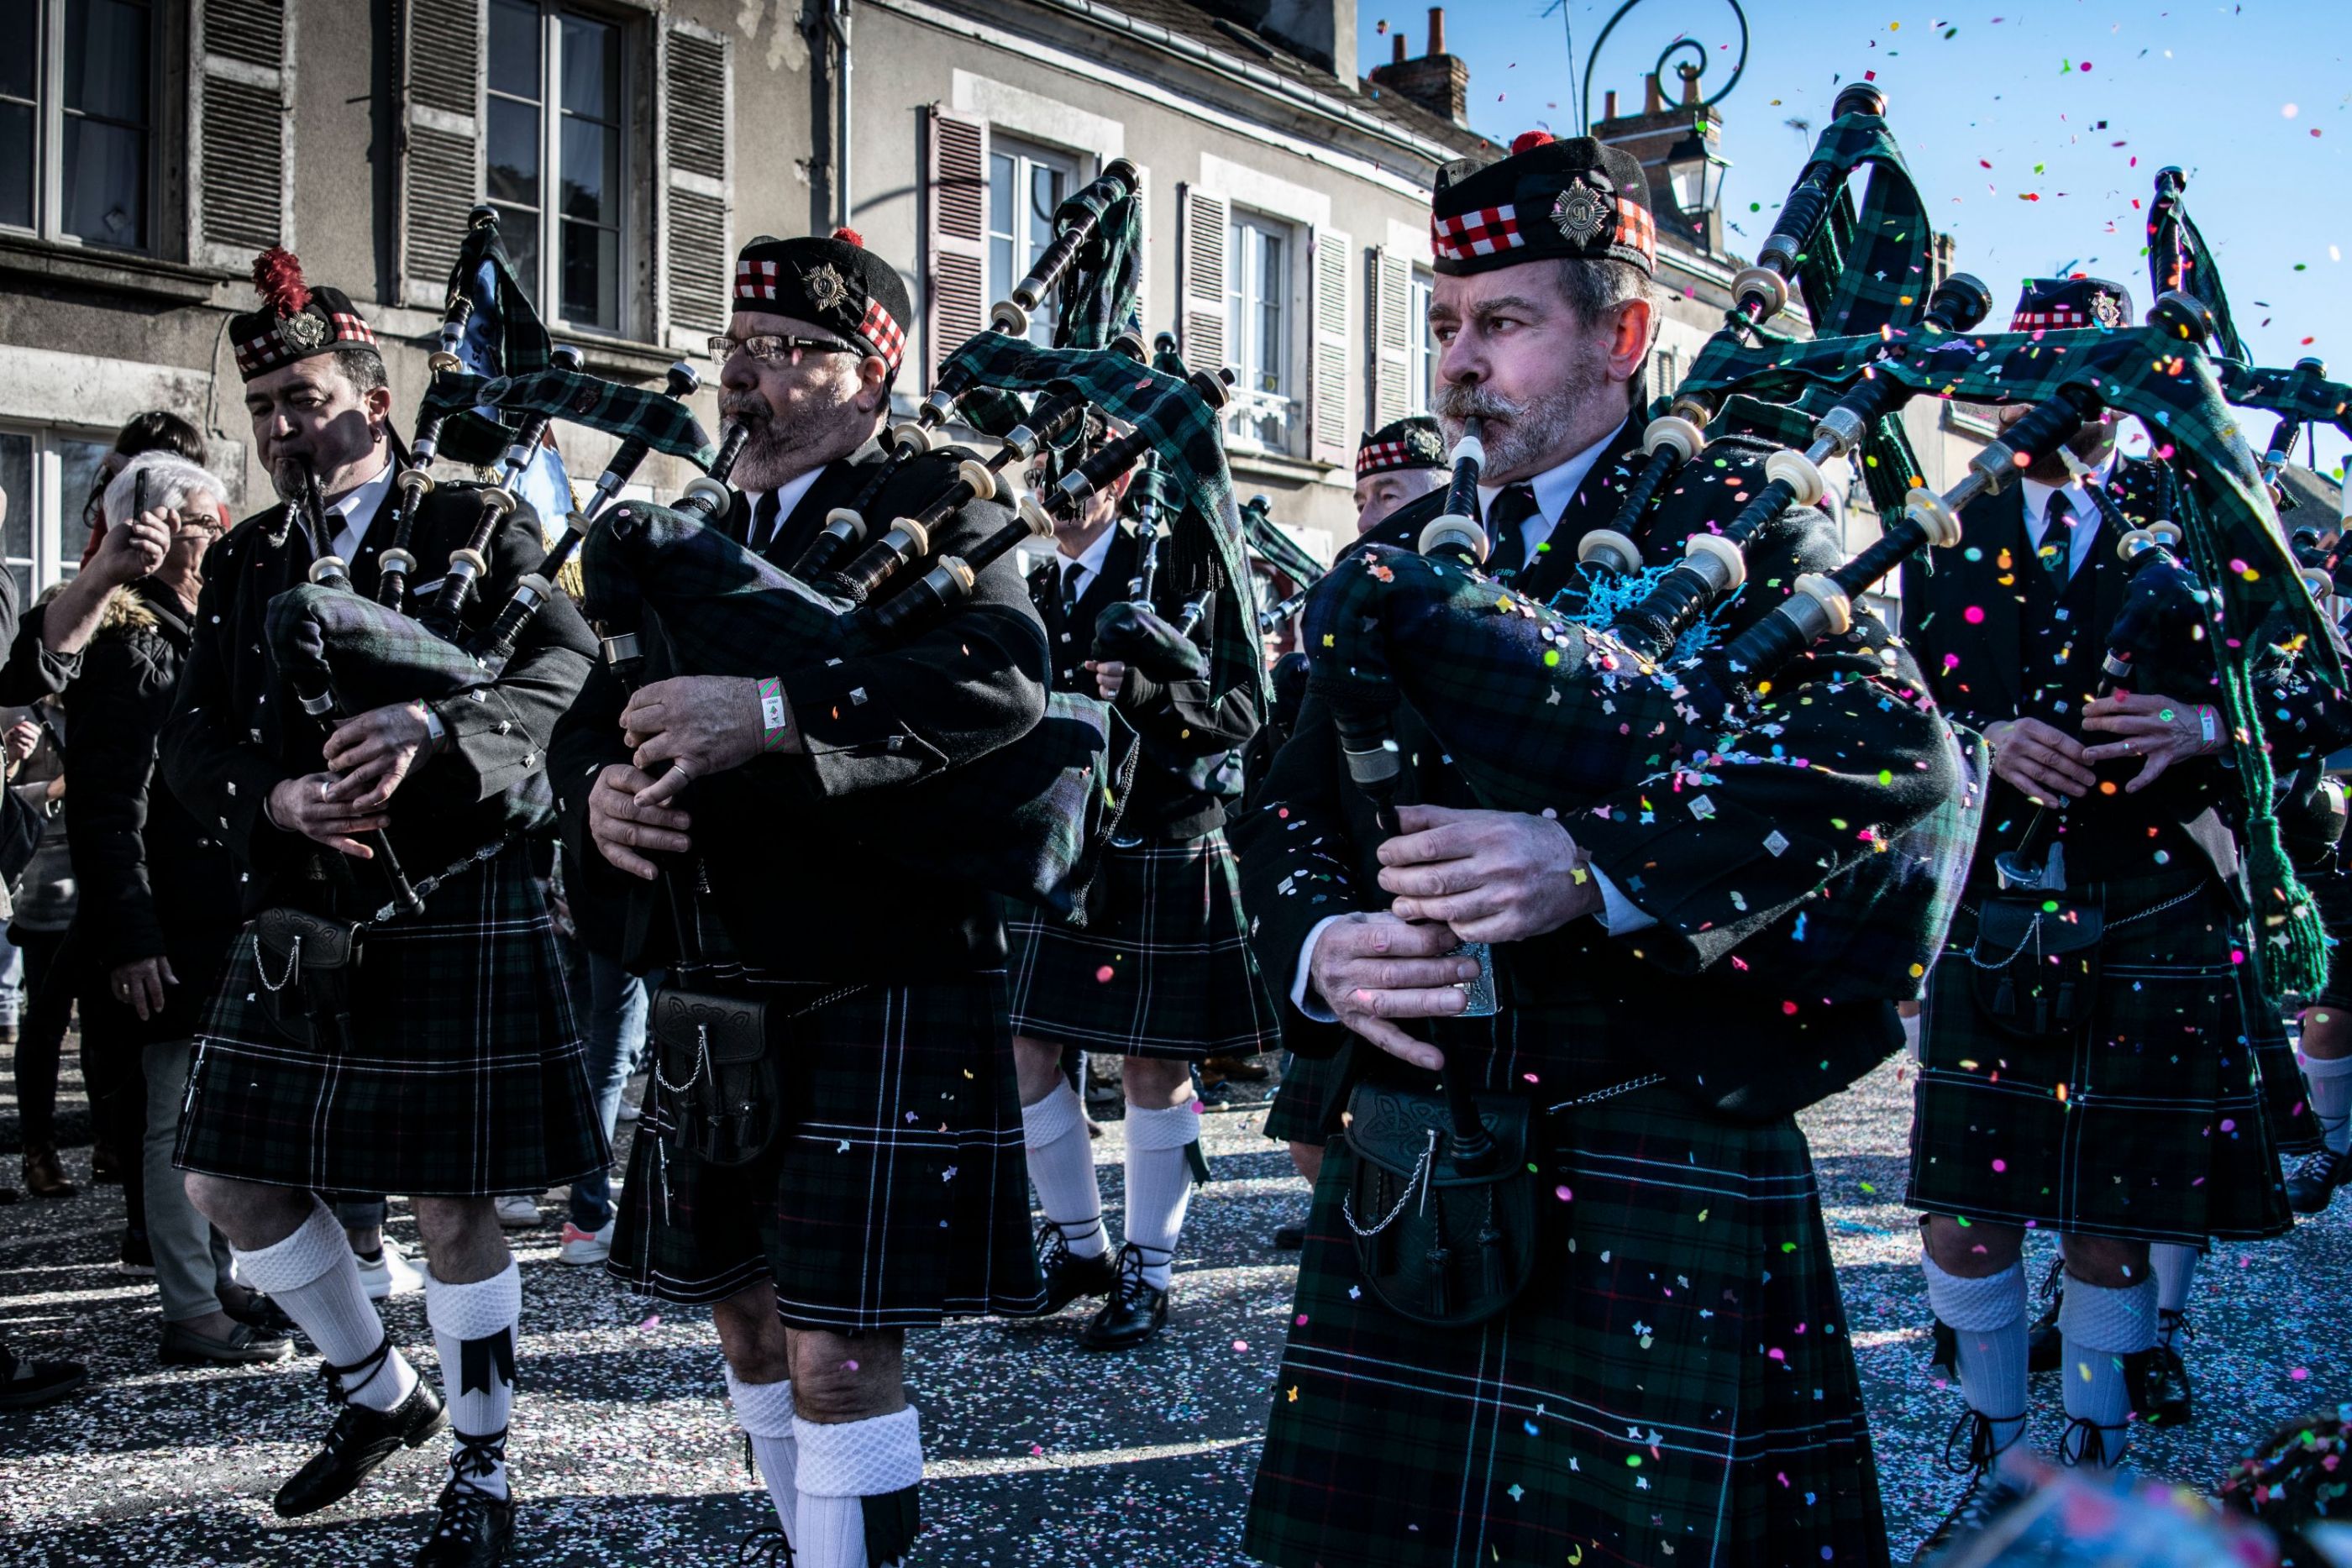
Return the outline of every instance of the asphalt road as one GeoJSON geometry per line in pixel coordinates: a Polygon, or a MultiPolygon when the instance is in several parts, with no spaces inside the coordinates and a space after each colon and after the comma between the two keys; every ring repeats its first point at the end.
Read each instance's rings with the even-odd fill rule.
{"type": "MultiPolygon", "coordinates": [[[[1293,1256],[1271,1249],[1272,1230],[1303,1210],[1305,1193],[1282,1152],[1259,1135],[1262,1107],[1238,1103],[1206,1118],[1214,1183],[1197,1197],[1184,1242],[1172,1329],[1143,1352],[1113,1361],[1075,1348],[1081,1308],[1040,1323],[970,1321],[916,1336],[908,1362],[930,1455],[919,1561],[927,1568],[1234,1566],[1263,1416],[1289,1309],[1293,1256]]],[[[79,1399],[28,1416],[0,1416],[0,1563],[328,1565],[408,1562],[444,1473],[437,1452],[402,1455],[346,1505],[289,1526],[273,1519],[268,1499],[328,1420],[313,1355],[266,1369],[200,1374],[155,1364],[160,1322],[152,1284],[113,1271],[121,1199],[113,1187],[87,1188],[76,1199],[0,1207],[0,1334],[22,1352],[87,1361],[94,1385],[79,1399]]],[[[625,1297],[600,1272],[555,1261],[559,1206],[548,1204],[549,1227],[516,1235],[526,1293],[513,1456],[530,1564],[731,1563],[740,1535],[768,1516],[724,1413],[718,1353],[708,1313],[625,1297]]],[[[1936,1461],[1958,1398],[1925,1372],[1926,1310],[1902,1189],[1908,1092],[1893,1065],[1806,1117],[1871,1404],[1897,1563],[1941,1512],[1952,1484],[1936,1461]]],[[[2200,1412],[2190,1427],[2144,1440],[2135,1459],[2147,1472],[2209,1488],[2241,1445],[2292,1414],[2352,1389],[2352,1336],[2343,1333],[2339,1293],[2352,1279],[2352,1202],[2276,1244],[2230,1249],[2208,1264],[2193,1303],[2200,1412]]],[[[424,1365],[434,1361],[420,1294],[390,1302],[392,1333],[424,1365]]],[[[1095,1148],[1115,1211],[1121,1149],[1116,1123],[1095,1148]]],[[[0,1151],[15,1146],[13,1103],[0,1094],[0,1151]]],[[[87,1175],[87,1133],[68,1158],[76,1177],[87,1175]]],[[[394,1230],[415,1249],[414,1227],[397,1208],[394,1230]]],[[[2035,1437],[2047,1447],[2059,1423],[2046,1413],[2035,1437]]]]}

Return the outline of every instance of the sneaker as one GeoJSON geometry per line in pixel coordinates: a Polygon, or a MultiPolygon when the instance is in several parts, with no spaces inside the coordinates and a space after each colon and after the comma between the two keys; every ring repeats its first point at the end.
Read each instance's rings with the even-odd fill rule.
{"type": "Polygon", "coordinates": [[[399,1244],[387,1235],[382,1239],[381,1250],[373,1260],[365,1256],[357,1256],[360,1277],[364,1292],[372,1301],[411,1294],[424,1288],[424,1271],[405,1256],[399,1244]]]}
{"type": "Polygon", "coordinates": [[[568,1220],[563,1226],[558,1260],[565,1265],[590,1266],[604,1263],[610,1256],[616,1218],[609,1218],[604,1226],[593,1231],[585,1230],[568,1220]]]}
{"type": "Polygon", "coordinates": [[[148,1238],[143,1231],[125,1229],[117,1263],[118,1270],[124,1275],[142,1278],[152,1278],[156,1271],[148,1238]]]}
{"type": "Polygon", "coordinates": [[[527,1228],[538,1227],[542,1221],[538,1195],[509,1195],[496,1198],[495,1207],[498,1221],[501,1227],[509,1228],[527,1228]]]}
{"type": "Polygon", "coordinates": [[[2292,1211],[2301,1215],[2315,1215],[2328,1208],[2336,1188],[2352,1184],[2352,1150],[2339,1152],[2324,1149],[2305,1158],[2285,1178],[2285,1188],[2292,1211]]]}

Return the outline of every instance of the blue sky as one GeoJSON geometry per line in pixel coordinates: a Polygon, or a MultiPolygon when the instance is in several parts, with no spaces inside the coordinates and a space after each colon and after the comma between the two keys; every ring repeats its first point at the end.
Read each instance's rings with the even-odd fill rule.
{"type": "MultiPolygon", "coordinates": [[[[2149,298],[2143,222],[2156,169],[2171,163],[2189,172],[2188,207],[2218,256],[2239,325],[2259,363],[2279,366],[2318,354],[2337,381],[2352,381],[2352,9],[2336,0],[2149,4],[2136,0],[1976,0],[1926,8],[1889,0],[1747,0],[1750,41],[1746,72],[1720,109],[1730,170],[1724,202],[1735,248],[1752,256],[1841,85],[1871,71],[1890,97],[1889,119],[1936,223],[1957,237],[1958,266],[1987,279],[2006,309],[2021,277],[2069,266],[2126,283],[2144,310],[2149,298]]],[[[1567,136],[1578,129],[1567,39],[1573,36],[1578,73],[1617,1],[1540,0],[1456,0],[1445,7],[1448,51],[1468,60],[1471,122],[1499,141],[1538,124],[1567,136]]],[[[1660,50],[1685,32],[1708,49],[1707,92],[1730,75],[1738,27],[1725,0],[1645,0],[1620,22],[1592,75],[1592,113],[1612,87],[1632,109],[1660,50]]],[[[1361,0],[1360,35],[1364,71],[1391,57],[1389,28],[1402,30],[1413,56],[1425,45],[1427,5],[1361,0]]],[[[2326,432],[2318,466],[2333,471],[2344,461],[2344,440],[2326,432]]],[[[2252,423],[2258,447],[2271,428],[2265,414],[2252,423]]]]}

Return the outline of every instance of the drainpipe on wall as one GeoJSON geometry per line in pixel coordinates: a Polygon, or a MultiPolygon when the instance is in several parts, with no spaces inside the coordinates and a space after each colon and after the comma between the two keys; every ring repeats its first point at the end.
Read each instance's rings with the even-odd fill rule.
{"type": "Polygon", "coordinates": [[[839,225],[854,225],[851,175],[853,143],[853,99],[850,0],[828,0],[827,25],[838,46],[837,93],[838,138],[835,179],[839,225]]]}

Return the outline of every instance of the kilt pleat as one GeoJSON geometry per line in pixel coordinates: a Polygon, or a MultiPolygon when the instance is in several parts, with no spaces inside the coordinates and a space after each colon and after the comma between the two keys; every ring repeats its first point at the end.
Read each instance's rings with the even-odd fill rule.
{"type": "Polygon", "coordinates": [[[1009,920],[1013,1033],[1094,1051],[1186,1061],[1261,1052],[1279,1043],[1276,1012],[1248,946],[1235,860],[1221,828],[1195,839],[1114,843],[1106,852],[1088,902],[1088,925],[1076,929],[1027,910],[1009,920]]]}
{"type": "Polygon", "coordinates": [[[1689,1563],[1758,1568],[1831,1562],[1873,1568],[1888,1561],[1874,1461],[1807,1147],[1792,1120],[1746,1127],[1706,1118],[1666,1088],[1653,1088],[1573,1113],[1550,1130],[1543,1184],[1549,1224],[1534,1281],[1503,1317],[1475,1330],[1435,1332],[1398,1319],[1360,1290],[1352,1239],[1340,1203],[1352,1157],[1335,1143],[1316,1193],[1290,1333],[1249,1516],[1244,1548],[1278,1568],[1496,1568],[1500,1565],[1689,1563]]]}
{"type": "Polygon", "coordinates": [[[1343,1052],[1323,1060],[1295,1055],[1288,1057],[1264,1127],[1264,1135],[1282,1141],[1322,1145],[1330,1137],[1332,1095],[1344,1074],[1347,1055],[1343,1052]]]}
{"type": "Polygon", "coordinates": [[[238,937],[201,1027],[174,1160],[181,1168],[255,1182],[323,1190],[450,1197],[540,1192],[603,1168],[611,1155],[584,1071],[584,1043],[574,1027],[544,897],[524,849],[514,845],[436,887],[420,915],[367,930],[352,982],[352,1049],[298,1045],[278,1033],[264,1013],[253,929],[238,937]]]}
{"type": "Polygon", "coordinates": [[[918,985],[868,988],[793,1020],[777,1050],[786,1120],[772,1148],[741,1167],[713,1166],[670,1145],[670,1102],[656,1087],[648,1095],[634,1148],[608,1269],[637,1290],[677,1302],[714,1302],[765,1280],[774,1284],[780,1317],[793,1326],[848,1332],[930,1325],[950,1315],[1035,1312],[1044,1298],[1032,1245],[1023,1128],[1000,971],[918,985]]]}
{"type": "Polygon", "coordinates": [[[1920,1210],[2081,1234],[2200,1246],[2209,1239],[2257,1239],[2283,1234],[2291,1225],[2279,1169],[2279,1132],[2312,1123],[2274,1009],[2262,997],[2238,920],[2219,884],[2209,882],[2190,900],[2135,920],[2185,891],[2181,879],[2148,878],[2106,884],[2108,923],[2092,1017],[2076,1040],[2053,1044],[2019,1040],[1987,1023],[1970,994],[1975,915],[1964,907],[1930,982],[1923,1017],[1923,1061],[1916,1092],[1908,1204],[1920,1210]]]}

